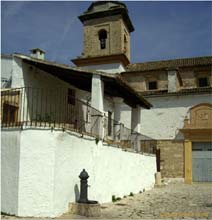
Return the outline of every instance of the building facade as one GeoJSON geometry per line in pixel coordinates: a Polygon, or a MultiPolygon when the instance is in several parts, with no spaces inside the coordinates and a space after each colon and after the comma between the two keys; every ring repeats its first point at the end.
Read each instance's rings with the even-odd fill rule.
{"type": "MultiPolygon", "coordinates": [[[[139,115],[141,123],[139,129],[149,140],[141,141],[141,148],[157,147],[160,159],[159,158],[160,169],[163,178],[178,178],[188,183],[195,181],[212,181],[212,171],[210,167],[212,160],[211,150],[212,148],[211,139],[212,133],[211,106],[212,76],[212,57],[199,57],[160,61],[140,63],[130,63],[130,34],[134,29],[126,7],[122,2],[94,2],[79,18],[83,24],[84,34],[84,49],[82,55],[76,59],[72,60],[78,67],[86,69],[93,69],[121,75],[138,93],[146,98],[153,106],[150,110],[141,109],[139,115]],[[198,116],[199,125],[189,131],[185,122],[192,124],[192,120],[197,120],[198,116]],[[198,135],[199,139],[188,139],[190,133],[196,129],[199,131],[198,135]],[[197,112],[192,119],[193,111],[197,112]],[[201,108],[201,111],[194,110],[201,108]],[[199,146],[198,151],[195,146],[199,146]],[[201,117],[203,121],[200,122],[201,117]]],[[[116,104],[120,110],[117,119],[131,127],[130,117],[137,112],[131,112],[129,107],[124,104],[122,99],[116,104]]]]}
{"type": "MultiPolygon", "coordinates": [[[[39,48],[31,49],[31,55],[25,55],[16,53],[9,56],[2,55],[2,69],[1,114],[1,211],[7,214],[19,216],[50,217],[59,216],[68,211],[70,203],[79,201],[80,180],[78,176],[82,170],[86,169],[90,176],[89,181],[89,199],[94,199],[102,203],[112,201],[113,196],[120,197],[153,188],[155,182],[156,162],[155,154],[145,151],[140,152],[140,140],[146,138],[140,132],[140,107],[149,109],[152,105],[134,90],[124,79],[120,74],[114,74],[73,67],[45,60],[45,52],[39,48]],[[130,119],[132,127],[128,127],[120,122],[120,102],[126,103],[133,113],[130,119]]],[[[115,68],[122,66],[121,60],[115,64],[115,68]]],[[[105,39],[104,31],[100,36],[105,39]]],[[[102,47],[106,43],[101,40],[102,47]]]]}
{"type": "Polygon", "coordinates": [[[114,1],[96,1],[79,17],[83,25],[84,31],[84,47],[82,55],[72,60],[76,67],[52,62],[45,60],[45,52],[38,48],[31,50],[31,56],[15,53],[11,56],[2,56],[2,72],[3,70],[1,101],[2,146],[1,150],[2,162],[1,170],[2,204],[2,212],[20,216],[53,217],[58,216],[67,211],[69,203],[79,200],[79,181],[78,176],[82,169],[86,169],[90,175],[89,197],[102,202],[110,202],[113,195],[120,197],[148,189],[154,186],[156,172],[161,171],[163,178],[177,178],[184,179],[186,183],[212,181],[212,147],[211,143],[212,131],[212,110],[211,100],[212,80],[211,75],[212,57],[204,57],[130,64],[130,34],[134,29],[125,4],[114,1]],[[156,167],[156,158],[151,150],[157,147],[157,170],[156,167]]]}
{"type": "Polygon", "coordinates": [[[157,140],[157,148],[160,149],[160,163],[162,176],[169,178],[185,178],[185,181],[191,183],[193,178],[194,181],[212,181],[212,172],[210,167],[212,155],[211,154],[211,129],[212,123],[211,114],[211,102],[212,80],[211,75],[212,57],[198,57],[193,58],[135,64],[128,65],[127,71],[122,74],[130,84],[135,89],[152,103],[153,107],[149,112],[142,110],[141,123],[141,129],[142,133],[157,140]],[[192,133],[196,130],[196,139],[189,137],[188,133],[192,133]],[[192,128],[193,120],[198,121],[193,128],[192,128]],[[186,125],[187,119],[190,127],[186,125]],[[196,145],[200,146],[198,151],[196,145]],[[189,131],[188,128],[192,129],[189,131]]]}

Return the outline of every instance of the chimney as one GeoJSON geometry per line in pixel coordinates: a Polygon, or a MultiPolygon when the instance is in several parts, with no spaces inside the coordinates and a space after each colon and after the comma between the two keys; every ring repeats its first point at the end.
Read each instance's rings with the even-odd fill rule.
{"type": "Polygon", "coordinates": [[[30,50],[31,54],[30,55],[31,57],[44,60],[45,56],[45,51],[41,49],[37,48],[32,49],[30,50]]]}

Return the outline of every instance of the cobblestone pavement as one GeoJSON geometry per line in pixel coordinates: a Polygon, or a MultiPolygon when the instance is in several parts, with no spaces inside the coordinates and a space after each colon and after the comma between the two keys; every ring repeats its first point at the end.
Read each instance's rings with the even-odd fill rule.
{"type": "MultiPolygon", "coordinates": [[[[212,183],[198,184],[189,185],[181,183],[172,184],[165,186],[159,187],[145,192],[124,198],[119,201],[112,203],[108,203],[102,204],[101,209],[102,216],[98,219],[167,219],[165,220],[174,219],[212,219],[212,183]]],[[[60,220],[65,219],[85,219],[87,218],[74,215],[64,215],[56,219],[60,220]]],[[[3,219],[12,219],[16,217],[3,216],[3,219]]],[[[43,220],[46,218],[39,218],[39,220],[43,220]]],[[[22,218],[25,219],[30,219],[28,218],[22,218]]]]}
{"type": "Polygon", "coordinates": [[[181,183],[177,183],[175,184],[171,184],[150,190],[140,194],[136,194],[135,196],[131,197],[128,196],[127,198],[116,202],[112,204],[104,204],[102,207],[102,218],[137,219],[201,219],[212,219],[212,184],[197,184],[189,185],[181,183]]]}

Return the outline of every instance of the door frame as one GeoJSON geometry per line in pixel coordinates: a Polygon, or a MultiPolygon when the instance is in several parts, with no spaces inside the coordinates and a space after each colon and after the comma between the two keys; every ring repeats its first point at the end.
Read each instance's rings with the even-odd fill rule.
{"type": "Polygon", "coordinates": [[[196,129],[200,132],[188,131],[185,133],[184,132],[185,137],[184,146],[184,161],[185,165],[184,172],[185,183],[191,184],[193,182],[192,173],[192,142],[212,142],[211,132],[212,132],[210,129],[200,129],[202,130],[196,129]]]}
{"type": "Polygon", "coordinates": [[[192,179],[192,142],[212,142],[212,104],[208,103],[201,103],[197,105],[190,108],[188,112],[188,116],[184,120],[184,127],[179,130],[183,133],[184,137],[184,173],[185,183],[191,184],[193,180],[192,179]]]}

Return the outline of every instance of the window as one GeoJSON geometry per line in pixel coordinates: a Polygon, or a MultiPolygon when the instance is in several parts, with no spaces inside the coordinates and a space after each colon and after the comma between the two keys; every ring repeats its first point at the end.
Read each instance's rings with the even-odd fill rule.
{"type": "Polygon", "coordinates": [[[148,84],[148,86],[149,90],[153,90],[157,89],[157,81],[150,81],[148,84]]]}
{"type": "Polygon", "coordinates": [[[68,89],[68,104],[75,105],[75,90],[72,89],[68,89]]]}
{"type": "Polygon", "coordinates": [[[207,77],[200,77],[202,78],[198,78],[198,86],[201,87],[207,87],[208,85],[208,81],[207,77]]]}
{"type": "Polygon", "coordinates": [[[101,30],[100,29],[99,34],[100,48],[103,49],[107,48],[106,47],[106,44],[107,34],[106,30],[101,30]]]}

